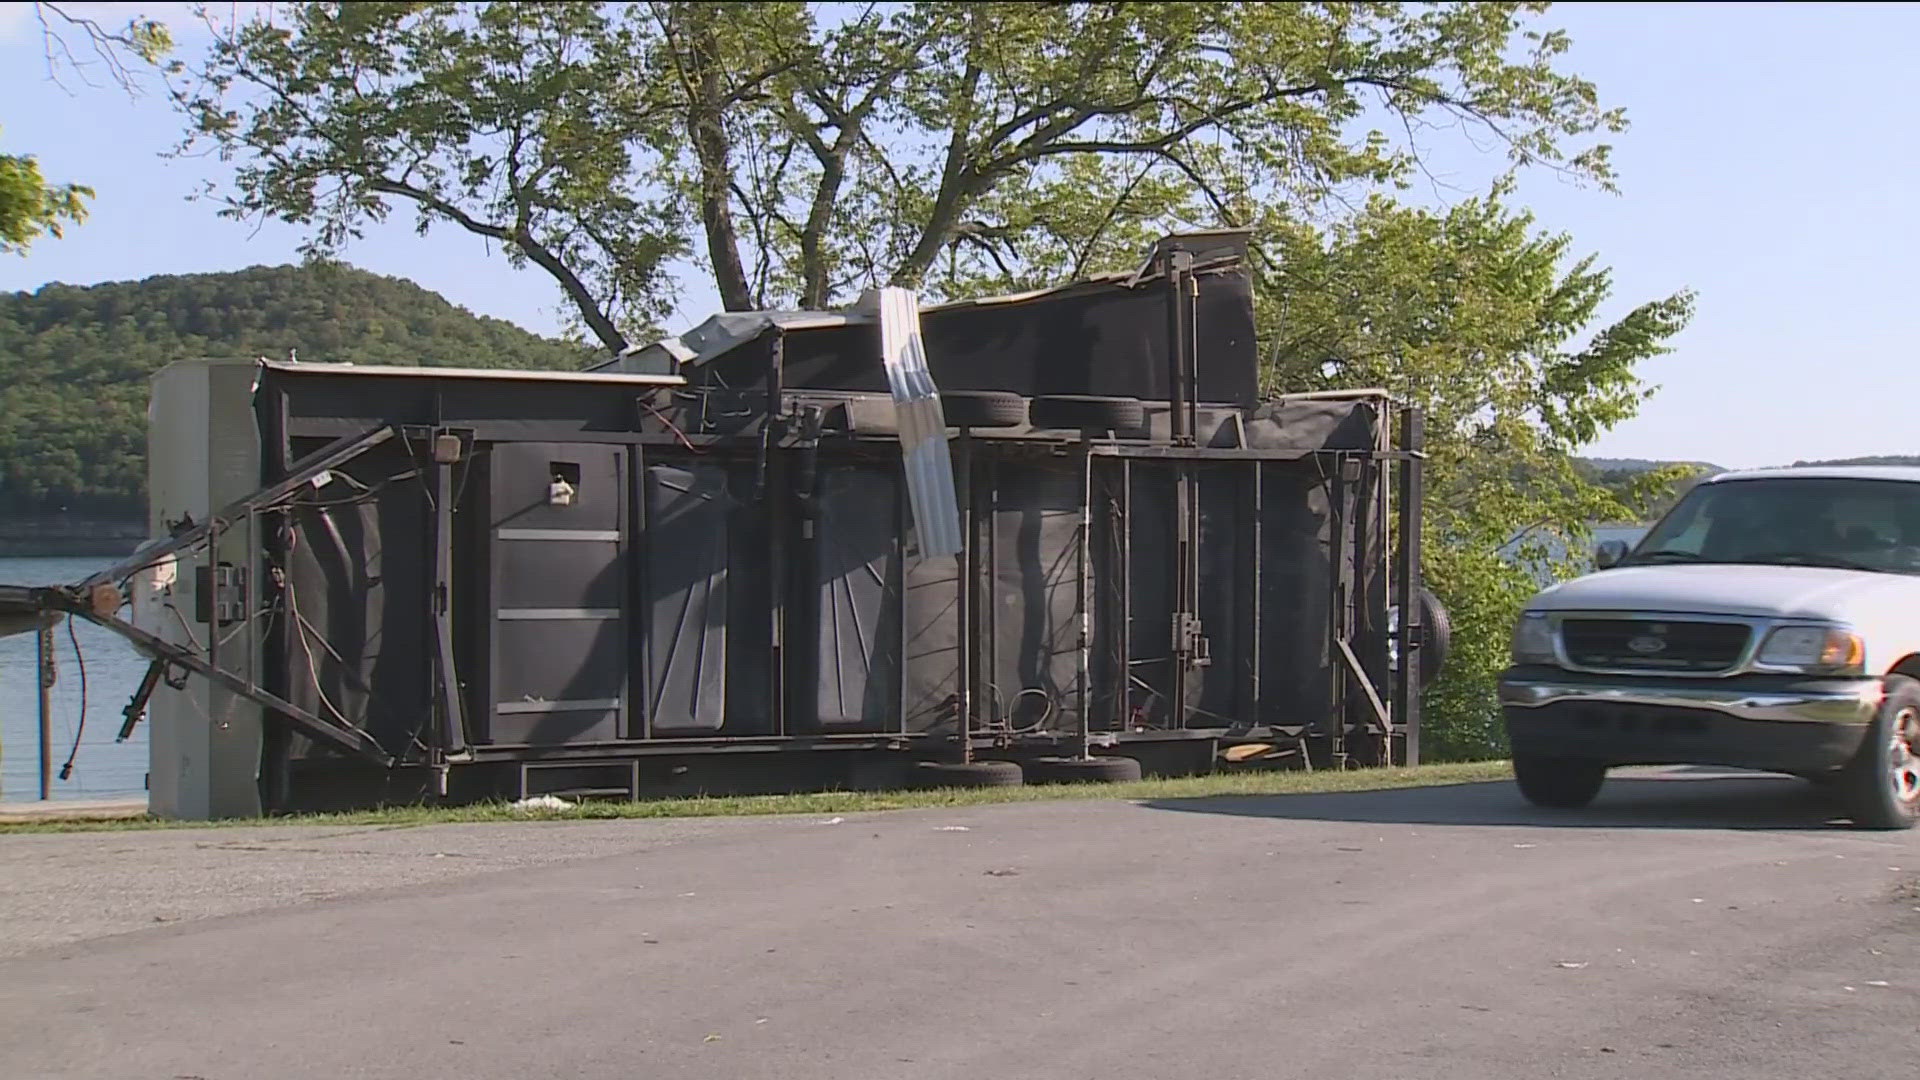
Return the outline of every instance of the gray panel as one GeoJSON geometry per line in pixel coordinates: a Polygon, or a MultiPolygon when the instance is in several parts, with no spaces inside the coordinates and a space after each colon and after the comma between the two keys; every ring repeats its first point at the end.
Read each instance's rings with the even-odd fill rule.
{"type": "Polygon", "coordinates": [[[624,612],[629,590],[621,527],[625,519],[624,448],[603,445],[527,443],[495,445],[488,456],[492,578],[490,592],[493,611],[488,737],[493,741],[548,744],[618,738],[627,691],[628,637],[624,612]],[[577,489],[571,506],[548,504],[548,486],[556,469],[577,489]]]}
{"type": "Polygon", "coordinates": [[[619,532],[624,520],[621,464],[622,450],[591,444],[502,443],[494,447],[488,464],[493,479],[490,525],[493,529],[591,530],[619,532]],[[576,491],[571,505],[555,506],[548,503],[549,484],[556,469],[568,473],[576,491]]]}
{"type": "Polygon", "coordinates": [[[906,571],[905,625],[906,698],[904,705],[906,730],[916,732],[940,729],[951,730],[956,713],[952,702],[958,690],[958,643],[960,634],[957,606],[958,566],[955,557],[911,561],[906,571]]]}
{"type": "Polygon", "coordinates": [[[1138,715],[1152,726],[1168,726],[1173,711],[1170,699],[1172,684],[1172,642],[1170,614],[1172,604],[1175,561],[1171,527],[1175,517],[1173,469],[1162,463],[1135,462],[1132,467],[1129,536],[1130,555],[1128,581],[1131,622],[1128,636],[1129,696],[1124,705],[1130,715],[1138,715]]]}
{"type": "Polygon", "coordinates": [[[1244,464],[1198,466],[1194,471],[1198,484],[1199,533],[1197,606],[1212,663],[1196,672],[1200,687],[1189,724],[1196,727],[1225,726],[1253,718],[1239,715],[1250,702],[1241,701],[1253,675],[1253,662],[1241,647],[1244,592],[1250,585],[1241,580],[1252,535],[1243,501],[1250,503],[1251,472],[1244,464]]]}
{"type": "Polygon", "coordinates": [[[560,543],[545,541],[498,539],[494,547],[498,570],[495,604],[502,609],[555,608],[619,609],[627,601],[625,569],[619,543],[560,543]]]}
{"type": "Polygon", "coordinates": [[[1053,703],[1047,729],[1070,727],[1077,722],[1079,603],[1078,536],[1083,482],[1078,462],[1068,465],[1000,465],[993,515],[992,609],[982,617],[991,619],[991,658],[987,665],[988,697],[1016,728],[1031,727],[1047,715],[1045,702],[1053,703]]]}
{"type": "Polygon", "coordinates": [[[500,714],[543,713],[617,710],[620,704],[619,699],[586,699],[537,702],[510,702],[500,703],[495,707],[500,714]]]}
{"type": "Polygon", "coordinates": [[[1260,719],[1266,723],[1315,724],[1322,722],[1331,706],[1333,661],[1329,640],[1333,583],[1329,563],[1332,506],[1326,483],[1306,466],[1266,465],[1260,557],[1260,719]]]}
{"type": "Polygon", "coordinates": [[[589,620],[516,620],[497,623],[498,655],[495,664],[495,704],[499,705],[623,698],[624,694],[624,627],[617,621],[589,620]]]}
{"type": "Polygon", "coordinates": [[[724,466],[704,464],[681,468],[654,465],[645,470],[647,631],[645,650],[650,725],[654,734],[709,732],[721,728],[725,718],[729,555],[728,532],[732,506],[724,466]]]}
{"type": "Polygon", "coordinates": [[[816,722],[823,728],[839,730],[882,730],[896,728],[900,721],[900,677],[903,562],[900,541],[900,484],[895,473],[848,467],[822,473],[820,488],[821,509],[815,551],[818,598],[818,687],[815,698],[816,722]]]}
{"type": "Polygon", "coordinates": [[[610,742],[618,738],[619,714],[617,710],[601,711],[578,711],[507,713],[498,715],[493,719],[492,737],[495,743],[543,745],[553,745],[581,742],[610,742]]]}

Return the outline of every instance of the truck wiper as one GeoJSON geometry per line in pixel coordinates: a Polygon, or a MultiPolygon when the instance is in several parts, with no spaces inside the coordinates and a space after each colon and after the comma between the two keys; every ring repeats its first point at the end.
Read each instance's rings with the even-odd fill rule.
{"type": "Polygon", "coordinates": [[[1704,561],[1704,557],[1699,553],[1675,549],[1664,549],[1634,555],[1624,562],[1629,563],[1647,563],[1671,561],[1680,562],[1691,562],[1704,561]]]}
{"type": "Polygon", "coordinates": [[[1792,565],[1803,565],[1871,572],[1884,572],[1880,568],[1842,557],[1827,554],[1789,551],[1747,556],[1738,561],[1746,563],[1792,565]]]}

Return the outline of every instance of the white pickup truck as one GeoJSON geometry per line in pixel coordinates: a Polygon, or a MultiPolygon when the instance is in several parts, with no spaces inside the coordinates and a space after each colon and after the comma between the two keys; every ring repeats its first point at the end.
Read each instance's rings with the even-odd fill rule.
{"type": "Polygon", "coordinates": [[[1535,805],[1576,809],[1595,799],[1610,767],[1634,764],[1721,765],[1795,774],[1835,789],[1857,827],[1910,829],[1920,815],[1920,468],[1797,468],[1719,475],[1693,489],[1630,551],[1618,541],[1600,545],[1594,573],[1547,588],[1528,603],[1514,632],[1512,666],[1501,676],[1499,693],[1519,788],[1535,805]]]}

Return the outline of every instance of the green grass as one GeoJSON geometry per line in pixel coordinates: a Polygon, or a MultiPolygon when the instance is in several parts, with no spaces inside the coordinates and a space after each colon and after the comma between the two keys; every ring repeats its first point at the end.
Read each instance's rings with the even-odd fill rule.
{"type": "Polygon", "coordinates": [[[254,819],[215,823],[164,821],[147,817],[115,820],[42,820],[0,823],[0,835],[20,833],[295,825],[406,827],[454,823],[724,817],[788,814],[836,814],[926,808],[1075,800],[1153,800],[1344,793],[1499,781],[1512,775],[1505,761],[1330,772],[1248,771],[1118,784],[1082,785],[1042,785],[986,789],[950,789],[883,792],[829,792],[791,795],[698,797],[627,802],[589,802],[566,811],[526,811],[499,802],[450,807],[409,806],[357,812],[254,819]]]}

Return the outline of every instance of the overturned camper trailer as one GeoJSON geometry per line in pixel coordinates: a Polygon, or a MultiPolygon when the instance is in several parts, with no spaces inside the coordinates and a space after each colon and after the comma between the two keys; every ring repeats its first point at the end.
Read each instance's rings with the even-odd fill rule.
{"type": "Polygon", "coordinates": [[[1205,771],[1233,746],[1328,765],[1417,761],[1423,625],[1435,614],[1419,586],[1420,416],[1378,391],[1259,399],[1248,276],[1233,237],[1168,238],[1141,272],[1034,294],[921,309],[916,331],[955,473],[945,501],[908,490],[899,395],[882,362],[883,304],[832,313],[733,313],[588,372],[520,372],[281,363],[183,362],[155,376],[151,416],[152,518],[158,540],[115,569],[46,597],[99,622],[118,623],[150,655],[154,809],[195,818],[426,797],[466,799],[563,792],[624,796],[923,783],[1005,783],[1028,779],[1205,771]],[[928,555],[929,515],[950,513],[958,555],[928,555]]]}

